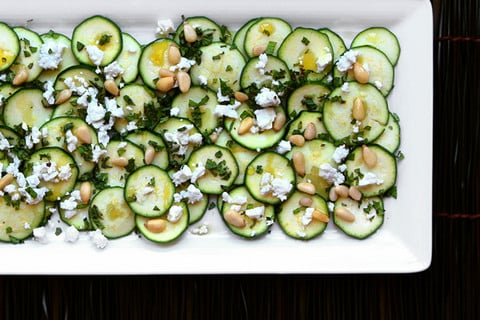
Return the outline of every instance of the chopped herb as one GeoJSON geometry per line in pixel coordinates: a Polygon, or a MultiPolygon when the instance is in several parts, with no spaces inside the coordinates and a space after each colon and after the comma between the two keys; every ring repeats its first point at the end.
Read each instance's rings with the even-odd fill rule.
{"type": "Polygon", "coordinates": [[[210,210],[214,209],[216,206],[215,202],[210,202],[208,208],[210,210]]]}
{"type": "Polygon", "coordinates": [[[63,230],[59,227],[58,226],[55,230],[55,235],[58,236],[62,233],[63,230]]]}
{"type": "Polygon", "coordinates": [[[304,37],[303,37],[301,41],[303,44],[307,46],[310,42],[310,40],[308,38],[304,37]]]}
{"type": "Polygon", "coordinates": [[[65,124],[62,129],[64,133],[65,133],[73,128],[74,126],[73,122],[69,122],[65,124]]]}
{"type": "Polygon", "coordinates": [[[104,224],[103,223],[103,215],[100,211],[98,207],[95,205],[94,205],[90,207],[89,211],[90,217],[92,222],[95,226],[96,227],[101,230],[105,228],[104,224]]]}
{"type": "Polygon", "coordinates": [[[258,174],[262,174],[263,172],[263,166],[259,165],[255,168],[257,169],[254,171],[258,174]]]}
{"type": "Polygon", "coordinates": [[[277,45],[277,42],[273,41],[269,41],[266,48],[265,53],[268,55],[273,55],[275,53],[275,49],[277,45]]]}
{"type": "Polygon", "coordinates": [[[222,151],[218,151],[215,153],[215,157],[217,158],[221,158],[223,155],[222,151]]]}
{"type": "Polygon", "coordinates": [[[103,46],[104,45],[110,42],[110,40],[112,37],[111,35],[107,34],[103,34],[100,39],[98,43],[98,44],[103,46]]]}
{"type": "Polygon", "coordinates": [[[132,99],[131,100],[130,96],[126,95],[124,95],[123,98],[125,102],[129,105],[134,105],[134,103],[132,99]]]}
{"type": "Polygon", "coordinates": [[[78,41],[77,40],[76,47],[77,51],[82,51],[85,47],[86,46],[82,43],[78,41]]]}

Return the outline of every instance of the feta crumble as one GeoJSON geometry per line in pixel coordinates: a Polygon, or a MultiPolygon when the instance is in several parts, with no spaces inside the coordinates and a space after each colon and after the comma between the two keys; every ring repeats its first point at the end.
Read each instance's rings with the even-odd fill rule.
{"type": "Polygon", "coordinates": [[[157,25],[156,32],[157,37],[163,37],[161,38],[167,37],[176,30],[175,29],[172,19],[160,19],[157,21],[157,25]]]}
{"type": "Polygon", "coordinates": [[[93,243],[98,249],[103,249],[107,246],[108,242],[108,239],[102,234],[101,230],[97,229],[94,231],[90,231],[89,234],[90,239],[93,243]]]}
{"type": "Polygon", "coordinates": [[[50,40],[42,44],[39,50],[39,57],[38,64],[41,68],[50,70],[54,70],[58,68],[63,59],[62,56],[63,52],[67,47],[65,44],[56,42],[57,41],[50,40]]]}
{"type": "Polygon", "coordinates": [[[265,206],[259,206],[259,207],[248,209],[245,211],[245,215],[246,215],[250,218],[258,220],[262,220],[264,216],[265,208],[265,206]]]}
{"type": "Polygon", "coordinates": [[[191,229],[190,232],[195,235],[205,235],[209,233],[208,223],[203,223],[199,226],[191,229]]]}
{"type": "Polygon", "coordinates": [[[340,163],[347,157],[349,153],[349,149],[344,145],[339,145],[341,146],[337,147],[332,156],[332,158],[335,162],[339,164],[340,163]]]}
{"type": "Polygon", "coordinates": [[[290,141],[282,140],[278,143],[276,150],[279,154],[284,154],[290,151],[291,151],[292,147],[290,141]]]}
{"type": "Polygon", "coordinates": [[[345,179],[344,175],[335,168],[333,167],[328,163],[325,163],[320,166],[319,175],[320,177],[324,178],[327,182],[332,183],[336,185],[340,185],[340,184],[344,183],[345,179]]]}
{"type": "Polygon", "coordinates": [[[255,102],[260,106],[265,108],[266,107],[271,107],[280,105],[281,101],[276,92],[268,88],[264,87],[260,91],[255,97],[255,102]]]}
{"type": "Polygon", "coordinates": [[[183,209],[181,206],[173,205],[172,205],[169,210],[168,212],[167,219],[170,222],[175,223],[179,221],[183,214],[183,209]]]}
{"type": "Polygon", "coordinates": [[[354,63],[357,61],[357,58],[359,54],[357,51],[351,50],[347,50],[343,55],[339,57],[336,64],[337,68],[340,72],[345,72],[352,68],[354,63]]]}
{"type": "Polygon", "coordinates": [[[274,178],[270,173],[266,172],[262,176],[260,184],[260,191],[262,195],[267,195],[265,194],[271,193],[275,197],[283,201],[287,199],[287,196],[293,187],[292,183],[285,179],[278,178],[274,178]]]}
{"type": "Polygon", "coordinates": [[[104,52],[95,45],[89,45],[85,47],[87,53],[90,60],[94,65],[98,66],[100,65],[102,61],[104,56],[104,52]]]}
{"type": "Polygon", "coordinates": [[[384,181],[384,180],[377,177],[374,173],[368,172],[363,175],[363,177],[359,180],[358,185],[359,187],[371,185],[381,185],[384,181]]]}
{"type": "Polygon", "coordinates": [[[79,238],[79,232],[74,226],[70,226],[65,230],[64,235],[65,233],[65,239],[64,237],[65,242],[69,242],[73,243],[76,242],[79,238]]]}

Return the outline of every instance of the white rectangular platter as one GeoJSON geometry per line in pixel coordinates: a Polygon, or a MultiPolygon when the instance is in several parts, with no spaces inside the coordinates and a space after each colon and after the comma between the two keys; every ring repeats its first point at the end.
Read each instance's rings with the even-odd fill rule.
{"type": "Polygon", "coordinates": [[[74,26],[88,16],[95,14],[106,15],[119,24],[122,30],[128,32],[145,44],[154,39],[157,20],[171,18],[177,25],[183,16],[205,15],[221,24],[237,28],[250,19],[261,16],[277,16],[285,19],[294,26],[327,27],[341,35],[348,46],[353,35],[370,26],[384,26],[392,30],[400,39],[401,53],[395,76],[395,87],[388,98],[389,108],[400,116],[402,140],[401,150],[405,155],[398,168],[398,199],[387,199],[384,224],[378,232],[366,240],[356,240],[343,235],[331,222],[322,236],[308,242],[294,240],[284,235],[278,226],[273,227],[271,234],[253,241],[240,239],[229,232],[215,210],[207,211],[201,223],[208,223],[210,233],[200,236],[188,232],[176,243],[166,246],[156,245],[135,235],[110,241],[105,249],[97,249],[85,234],[75,243],[66,243],[61,235],[44,244],[31,240],[19,245],[0,243],[0,274],[156,274],[271,273],[405,273],[422,271],[430,266],[432,245],[432,95],[433,91],[432,50],[432,15],[430,2],[426,0],[387,1],[383,0],[343,0],[251,1],[156,1],[140,0],[94,1],[29,0],[12,2],[0,14],[0,20],[12,25],[26,25],[39,33],[52,29],[70,36],[74,26]]]}

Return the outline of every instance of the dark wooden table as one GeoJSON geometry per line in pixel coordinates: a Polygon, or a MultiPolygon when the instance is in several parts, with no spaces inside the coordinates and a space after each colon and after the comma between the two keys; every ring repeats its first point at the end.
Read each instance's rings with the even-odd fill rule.
{"type": "Polygon", "coordinates": [[[433,255],[431,267],[421,273],[401,275],[390,274],[370,275],[289,275],[137,276],[108,277],[100,276],[63,277],[47,276],[0,276],[0,319],[252,319],[478,319],[480,315],[480,154],[480,62],[480,4],[476,1],[433,0],[432,4],[435,19],[434,52],[435,89],[434,93],[433,234],[433,255]]]}

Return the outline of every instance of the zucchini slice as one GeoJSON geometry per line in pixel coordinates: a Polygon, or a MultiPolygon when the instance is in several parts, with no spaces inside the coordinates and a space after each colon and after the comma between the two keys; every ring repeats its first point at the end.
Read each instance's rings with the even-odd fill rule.
{"type": "Polygon", "coordinates": [[[373,197],[369,198],[364,198],[358,202],[350,198],[340,198],[335,203],[333,217],[335,225],[346,234],[354,238],[361,239],[367,238],[376,232],[381,226],[384,220],[384,206],[382,198],[378,197],[373,197]],[[347,212],[347,219],[345,216],[345,212],[347,212]]]}
{"type": "Polygon", "coordinates": [[[218,103],[216,94],[211,90],[207,88],[197,86],[193,86],[188,92],[178,94],[173,100],[171,106],[171,110],[175,110],[178,117],[187,118],[206,136],[213,132],[220,124],[218,119],[214,114],[215,107],[218,103]]]}
{"type": "Polygon", "coordinates": [[[162,169],[167,169],[169,162],[168,154],[167,149],[163,140],[161,136],[153,131],[145,130],[136,130],[133,132],[128,134],[125,139],[139,146],[144,152],[144,160],[145,164],[151,164],[156,165],[162,169]]]}
{"type": "Polygon", "coordinates": [[[393,32],[388,29],[384,27],[370,27],[358,33],[352,41],[351,47],[357,47],[367,45],[374,47],[383,52],[394,66],[397,64],[400,54],[400,47],[398,39],[393,32]]]}
{"type": "Polygon", "coordinates": [[[6,70],[14,63],[21,51],[20,42],[16,32],[11,29],[6,23],[0,22],[0,71],[6,70]]]}
{"type": "Polygon", "coordinates": [[[175,187],[170,177],[166,171],[154,165],[146,165],[136,170],[129,175],[126,181],[124,196],[128,205],[136,214],[147,217],[158,217],[164,214],[171,206],[174,200],[175,187]]]}
{"type": "Polygon", "coordinates": [[[286,37],[278,51],[278,55],[287,65],[291,70],[300,71],[305,71],[309,73],[309,77],[316,80],[320,80],[326,76],[331,71],[333,63],[333,51],[328,36],[314,29],[298,27],[286,37]]]}
{"type": "Polygon", "coordinates": [[[295,171],[287,158],[277,153],[267,151],[258,155],[252,161],[247,167],[245,178],[245,185],[248,190],[254,199],[263,203],[275,205],[287,200],[294,190],[296,179],[295,171]]]}
{"type": "Polygon", "coordinates": [[[347,167],[346,172],[347,178],[351,185],[357,186],[364,197],[370,197],[384,194],[395,185],[397,173],[397,166],[395,157],[381,146],[371,144],[357,147],[351,153],[348,157],[345,163],[347,167]],[[367,151],[370,155],[366,155],[367,151]]]}
{"type": "Polygon", "coordinates": [[[31,82],[38,78],[43,69],[39,66],[40,53],[40,49],[43,43],[43,42],[39,34],[32,30],[24,27],[14,27],[13,29],[17,34],[20,41],[21,52],[20,53],[15,61],[15,63],[11,65],[10,69],[14,72],[16,76],[21,72],[26,72],[28,76],[21,83],[25,83],[31,82]]]}
{"type": "Polygon", "coordinates": [[[33,234],[33,229],[39,227],[44,219],[45,215],[45,201],[41,201],[35,204],[28,204],[23,201],[19,203],[18,208],[14,207],[3,195],[0,199],[0,242],[4,242],[19,243],[28,238],[33,234]]]}
{"type": "Polygon", "coordinates": [[[388,105],[386,99],[378,89],[370,84],[360,84],[356,82],[348,82],[348,90],[346,91],[341,87],[334,89],[330,94],[324,105],[323,114],[323,120],[325,127],[334,140],[344,140],[350,144],[366,143],[371,142],[378,138],[383,132],[388,122],[389,114],[388,105]],[[361,121],[354,118],[353,111],[355,103],[360,103],[365,115],[361,121]]]}
{"type": "Polygon", "coordinates": [[[78,117],[57,117],[47,122],[38,129],[42,132],[45,130],[47,132],[47,136],[42,138],[42,144],[46,146],[55,146],[63,149],[71,154],[79,168],[79,175],[92,172],[95,167],[95,163],[91,161],[90,146],[92,144],[98,144],[98,141],[96,131],[82,119],[78,117]],[[79,129],[88,131],[91,142],[89,143],[82,142],[77,136],[79,129]]]}
{"type": "Polygon", "coordinates": [[[156,243],[164,244],[172,242],[178,239],[187,230],[189,223],[189,209],[185,203],[178,203],[173,206],[172,213],[168,212],[161,217],[153,218],[146,217],[139,215],[136,216],[135,221],[137,228],[144,237],[149,240],[156,243]]]}
{"type": "Polygon", "coordinates": [[[72,40],[71,47],[73,53],[79,62],[86,65],[95,66],[106,66],[115,60],[122,50],[123,43],[121,30],[115,22],[103,16],[97,15],[86,19],[76,26],[72,34],[72,40]]]}
{"type": "Polygon", "coordinates": [[[234,91],[238,91],[240,88],[240,79],[241,73],[245,65],[245,61],[243,56],[239,50],[228,44],[221,42],[214,42],[209,45],[200,48],[201,53],[200,60],[202,62],[193,65],[190,71],[191,80],[194,85],[200,85],[203,83],[200,79],[204,78],[207,79],[207,86],[215,92],[220,88],[222,82],[234,91]]]}
{"type": "Polygon", "coordinates": [[[126,202],[123,196],[123,188],[119,187],[110,187],[102,190],[94,196],[90,203],[88,211],[89,213],[89,219],[91,222],[93,229],[99,229],[106,238],[113,239],[123,237],[131,233],[135,227],[135,215],[126,202]]]}
{"type": "Polygon", "coordinates": [[[42,90],[34,88],[22,88],[14,93],[7,101],[3,110],[3,118],[5,125],[13,128],[24,123],[31,128],[35,127],[39,127],[49,119],[50,119],[53,112],[53,108],[49,108],[44,105],[44,99],[42,90]]]}
{"type": "Polygon", "coordinates": [[[221,208],[221,215],[226,226],[236,235],[249,239],[254,239],[266,234],[270,229],[274,222],[275,218],[274,207],[272,206],[258,201],[253,198],[244,186],[240,186],[228,192],[228,198],[234,202],[223,201],[221,208]],[[242,199],[241,203],[235,203],[235,199],[242,199]]]}
{"type": "Polygon", "coordinates": [[[248,57],[254,57],[254,47],[262,47],[266,49],[269,54],[276,55],[280,46],[286,37],[291,33],[292,29],[289,23],[282,19],[273,17],[263,17],[258,19],[253,23],[252,23],[246,32],[244,42],[244,50],[248,57]]]}
{"type": "Polygon", "coordinates": [[[290,95],[288,99],[287,110],[289,117],[294,118],[300,112],[304,110],[313,111],[323,111],[323,106],[327,98],[330,93],[330,89],[323,85],[319,84],[306,84],[300,87],[299,87],[293,91],[290,95]]]}
{"type": "Polygon", "coordinates": [[[168,69],[173,66],[168,59],[168,53],[170,46],[178,46],[173,40],[164,38],[163,38],[152,41],[143,48],[142,53],[140,57],[138,67],[140,75],[145,85],[152,89],[156,90],[156,83],[159,78],[159,73],[161,69],[168,69]]]}
{"type": "Polygon", "coordinates": [[[55,201],[73,190],[78,176],[79,171],[75,161],[69,153],[58,147],[44,147],[35,151],[25,163],[24,175],[27,177],[33,175],[39,178],[39,187],[44,187],[48,189],[44,199],[50,201],[55,201]]]}
{"type": "Polygon", "coordinates": [[[303,240],[310,240],[322,234],[327,227],[330,215],[326,201],[321,197],[317,195],[308,195],[298,191],[295,191],[290,198],[281,204],[278,209],[277,218],[279,224],[284,233],[293,238],[303,240]],[[311,205],[307,207],[299,204],[303,198],[307,198],[311,199],[311,205]]]}
{"type": "Polygon", "coordinates": [[[278,84],[274,86],[283,86],[290,81],[290,73],[288,68],[284,61],[275,56],[265,54],[258,57],[253,57],[248,61],[243,69],[240,81],[240,86],[245,89],[255,84],[257,88],[267,87],[272,88],[275,80],[278,84]]]}
{"type": "Polygon", "coordinates": [[[231,151],[225,148],[215,145],[207,145],[193,151],[187,164],[193,173],[198,168],[205,168],[204,174],[199,176],[196,181],[196,184],[201,191],[208,194],[220,194],[231,186],[237,178],[239,170],[236,160],[231,151]]]}

